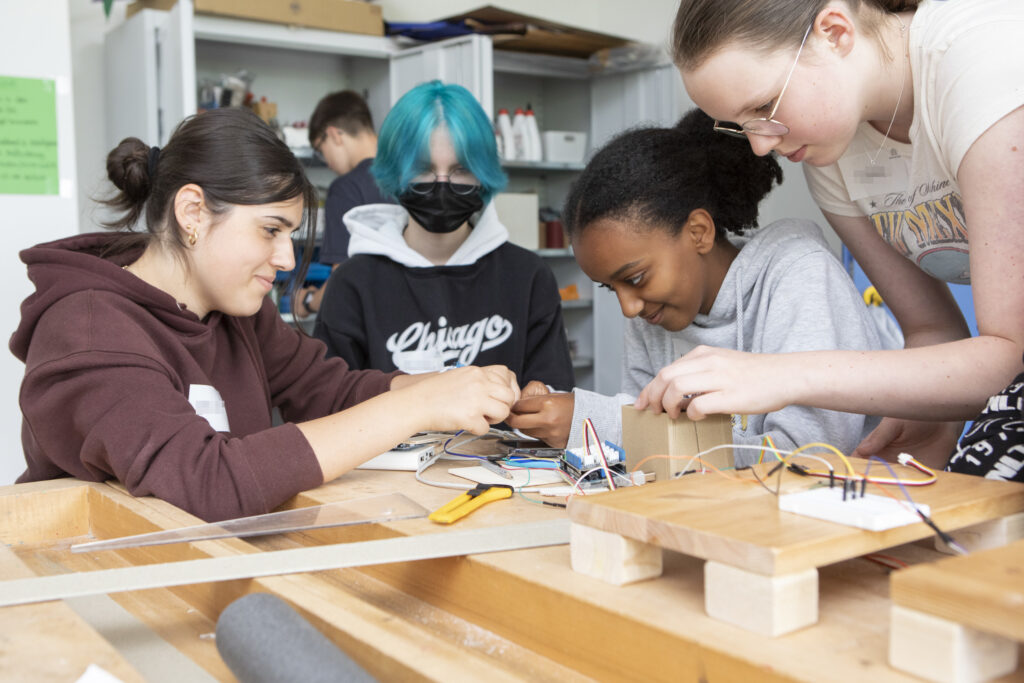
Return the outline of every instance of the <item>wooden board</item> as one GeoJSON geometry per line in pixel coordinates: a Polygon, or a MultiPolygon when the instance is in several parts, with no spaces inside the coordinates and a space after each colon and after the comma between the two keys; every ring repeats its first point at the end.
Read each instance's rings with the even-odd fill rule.
{"type": "MultiPolygon", "coordinates": [[[[686,476],[679,479],[593,496],[574,498],[569,505],[569,516],[574,522],[697,557],[768,575],[791,574],[932,536],[934,531],[921,522],[880,532],[865,531],[777,510],[777,498],[761,486],[748,469],[723,476],[712,473],[686,476]]],[[[1024,511],[1024,485],[951,473],[940,472],[936,484],[909,489],[916,502],[930,505],[934,522],[947,532],[1024,511]]],[[[790,493],[819,485],[823,480],[786,473],[782,481],[781,494],[790,493]]],[[[774,464],[766,463],[755,468],[763,480],[774,464]]],[[[855,460],[855,469],[862,472],[867,461],[855,460]]],[[[902,467],[908,479],[921,477],[902,467]]],[[[898,497],[897,487],[885,487],[898,497]]],[[[878,493],[878,488],[871,486],[869,492],[878,493]]],[[[775,476],[768,484],[774,488],[775,476]]],[[[872,472],[882,469],[876,464],[872,472]]]]}
{"type": "Polygon", "coordinates": [[[945,559],[937,562],[915,567],[893,574],[891,588],[893,602],[898,605],[936,616],[983,631],[1024,642],[1024,539],[1003,547],[945,559]]]}

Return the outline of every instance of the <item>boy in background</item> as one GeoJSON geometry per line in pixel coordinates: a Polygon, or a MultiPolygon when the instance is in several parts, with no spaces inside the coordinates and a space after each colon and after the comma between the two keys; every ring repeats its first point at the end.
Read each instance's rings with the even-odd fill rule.
{"type": "MultiPolygon", "coordinates": [[[[334,268],[347,258],[349,235],[342,218],[350,208],[367,204],[392,203],[390,199],[381,194],[369,170],[377,151],[377,139],[370,111],[364,98],[354,91],[346,90],[325,95],[318,103],[311,117],[308,130],[309,140],[314,152],[338,176],[329,187],[325,204],[325,226],[318,260],[334,268]]],[[[314,314],[319,310],[323,294],[323,288],[312,286],[300,290],[294,305],[294,312],[299,318],[314,314]]]]}

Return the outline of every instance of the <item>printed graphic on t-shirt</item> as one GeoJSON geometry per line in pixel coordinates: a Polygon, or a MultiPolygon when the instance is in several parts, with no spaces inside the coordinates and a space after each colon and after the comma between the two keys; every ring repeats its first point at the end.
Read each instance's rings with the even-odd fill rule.
{"type": "Polygon", "coordinates": [[[970,272],[967,230],[962,198],[957,187],[947,179],[935,179],[911,185],[895,182],[909,177],[906,167],[907,160],[894,151],[887,157],[883,157],[874,168],[880,169],[882,178],[872,186],[865,179],[865,155],[853,155],[840,161],[839,166],[851,197],[869,219],[880,236],[900,253],[915,263],[924,271],[942,281],[964,284],[970,284],[970,272]]]}
{"type": "Polygon", "coordinates": [[[512,335],[513,327],[511,322],[499,315],[492,315],[470,323],[449,328],[446,316],[439,316],[435,330],[431,322],[414,322],[402,331],[393,334],[387,339],[386,349],[393,354],[397,352],[436,350],[442,357],[446,366],[461,365],[472,365],[480,353],[496,347],[506,341],[512,335]]]}
{"type": "Polygon", "coordinates": [[[962,438],[946,469],[951,471],[982,476],[992,479],[1024,482],[1024,372],[1002,392],[990,398],[985,409],[962,438]]]}

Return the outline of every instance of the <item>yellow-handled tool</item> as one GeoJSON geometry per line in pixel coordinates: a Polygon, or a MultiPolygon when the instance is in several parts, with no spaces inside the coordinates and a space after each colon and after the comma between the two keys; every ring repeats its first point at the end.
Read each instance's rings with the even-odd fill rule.
{"type": "Polygon", "coordinates": [[[452,500],[429,515],[429,519],[437,523],[449,524],[458,520],[487,503],[511,497],[514,491],[512,487],[507,485],[485,484],[478,484],[477,486],[452,500]]]}

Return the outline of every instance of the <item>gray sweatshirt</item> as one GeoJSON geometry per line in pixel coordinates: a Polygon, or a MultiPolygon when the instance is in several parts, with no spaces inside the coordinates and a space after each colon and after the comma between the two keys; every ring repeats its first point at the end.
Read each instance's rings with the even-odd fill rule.
{"type": "MultiPolygon", "coordinates": [[[[699,314],[687,328],[674,333],[636,318],[627,320],[625,328],[622,393],[611,397],[576,388],[575,405],[568,445],[573,448],[582,444],[582,419],[591,418],[601,439],[621,443],[621,405],[630,404],[660,370],[700,344],[765,354],[819,350],[873,350],[883,348],[874,320],[845,270],[829,249],[817,225],[809,220],[783,219],[763,228],[741,247],[724,280],[709,315],[699,314]]],[[[769,434],[779,449],[791,449],[810,442],[825,441],[848,453],[879,423],[876,417],[791,405],[773,413],[733,417],[734,443],[760,445],[764,436],[769,434]]],[[[757,461],[757,450],[735,450],[737,467],[757,461]]]]}

